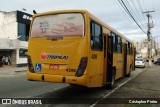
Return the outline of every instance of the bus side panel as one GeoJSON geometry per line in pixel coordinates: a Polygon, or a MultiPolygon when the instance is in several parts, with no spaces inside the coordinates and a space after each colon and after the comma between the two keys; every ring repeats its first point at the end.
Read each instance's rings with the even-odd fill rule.
{"type": "Polygon", "coordinates": [[[117,64],[116,67],[116,79],[123,77],[123,61],[122,63],[123,58],[123,54],[116,54],[117,58],[116,63],[117,64]]]}
{"type": "Polygon", "coordinates": [[[104,67],[103,69],[104,60],[103,56],[104,56],[103,52],[94,51],[90,51],[90,58],[89,56],[90,60],[90,65],[89,80],[89,87],[99,87],[103,85],[103,71],[104,67]]]}
{"type": "Polygon", "coordinates": [[[92,33],[91,35],[92,31],[90,31],[93,30],[93,31],[96,30],[94,27],[92,28],[91,24],[95,26],[101,27],[99,28],[101,29],[99,33],[100,33],[102,37],[102,27],[101,25],[97,23],[92,20],[90,20],[88,24],[89,25],[89,29],[90,29],[88,33],[89,37],[88,35],[89,40],[88,40],[90,44],[89,47],[89,64],[88,62],[89,66],[88,79],[88,87],[99,87],[103,86],[103,71],[104,67],[103,69],[104,65],[103,67],[104,63],[104,54],[103,50],[101,50],[91,49],[91,41],[96,40],[91,37],[92,33]]]}
{"type": "Polygon", "coordinates": [[[127,55],[127,70],[126,74],[128,74],[130,71],[131,59],[131,55],[127,55]]]}

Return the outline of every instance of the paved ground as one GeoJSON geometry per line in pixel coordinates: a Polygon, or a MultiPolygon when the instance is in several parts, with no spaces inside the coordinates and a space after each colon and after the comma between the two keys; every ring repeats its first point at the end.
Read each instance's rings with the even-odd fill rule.
{"type": "MultiPolygon", "coordinates": [[[[128,82],[120,88],[113,93],[107,97],[107,99],[111,98],[120,98],[114,100],[119,100],[123,98],[160,98],[160,87],[159,83],[160,79],[160,66],[156,66],[152,65],[151,67],[146,67],[144,71],[142,72],[137,76],[133,79],[128,82]]],[[[51,98],[56,97],[55,93],[59,92],[58,97],[61,92],[62,96],[66,96],[66,92],[67,94],[69,92],[69,96],[72,89],[73,90],[78,90],[79,88],[70,87],[70,86],[56,91],[54,90],[55,86],[54,85],[49,83],[49,87],[50,91],[48,91],[45,85],[47,83],[42,83],[42,85],[40,85],[41,89],[47,90],[47,92],[38,97],[44,98],[46,97],[51,98]],[[69,91],[65,91],[68,89],[69,91]],[[50,89],[54,88],[53,89],[53,90],[50,89]]],[[[94,105],[94,107],[136,107],[159,107],[160,105],[156,104],[145,104],[141,105],[137,104],[99,104],[102,100],[102,102],[105,102],[106,99],[103,99],[99,101],[98,104],[94,105]]],[[[11,80],[2,81],[1,86],[1,90],[7,85],[9,85],[9,83],[13,84],[17,84],[16,86],[21,83],[22,80],[27,81],[28,84],[33,84],[32,88],[30,88],[28,87],[29,85],[24,85],[26,86],[21,88],[25,89],[31,89],[33,92],[33,86],[39,86],[39,84],[25,80],[24,79],[24,73],[26,72],[23,72],[23,75],[21,76],[17,76],[21,79],[19,79],[16,77],[10,79],[14,79],[12,80],[11,80]],[[16,79],[20,82],[12,83],[14,82],[11,82],[16,79]],[[2,84],[4,83],[4,87],[2,84]],[[5,82],[6,83],[8,84],[5,85],[5,82]]],[[[1,76],[5,76],[7,77],[10,75],[19,75],[19,72],[23,71],[26,71],[27,67],[2,67],[4,68],[0,68],[0,78],[1,76]]],[[[97,91],[99,96],[103,94],[107,92],[106,91],[105,89],[101,88],[91,89],[85,89],[85,92],[83,88],[79,91],[77,92],[82,94],[78,94],[85,98],[90,95],[96,95],[97,91]],[[86,95],[88,94],[89,92],[89,95],[86,95]],[[101,92],[102,90],[102,94],[101,92]]],[[[18,92],[20,93],[15,95],[23,95],[22,92],[17,90],[13,91],[14,86],[13,88],[13,86],[9,88],[12,90],[12,92],[18,92]]],[[[37,92],[38,89],[39,91],[39,88],[35,88],[35,92],[37,92]]],[[[77,93],[75,95],[77,98],[77,93]]],[[[7,89],[3,90],[6,91],[7,91],[7,89]]],[[[106,90],[108,91],[110,91],[111,90],[106,90]]],[[[40,92],[37,93],[41,94],[40,93],[40,92]]],[[[3,95],[3,93],[0,94],[3,95]]],[[[12,96],[11,93],[10,96],[12,96]]]]}
{"type": "Polygon", "coordinates": [[[20,74],[21,73],[25,72],[27,69],[26,65],[25,67],[19,67],[7,66],[3,66],[5,67],[0,67],[0,77],[6,77],[7,75],[7,77],[11,76],[15,76],[20,74]]]}
{"type": "MultiPolygon", "coordinates": [[[[53,98],[52,101],[54,102],[56,98],[64,98],[62,102],[48,105],[42,105],[39,107],[54,107],[52,106],[61,107],[82,107],[89,106],[93,103],[95,102],[106,94],[108,94],[113,91],[112,90],[107,88],[108,87],[92,88],[87,88],[79,86],[75,86],[61,83],[52,83],[42,82],[32,81],[28,81],[25,75],[25,72],[22,73],[22,75],[9,76],[11,78],[8,78],[8,75],[5,75],[5,77],[0,77],[0,97],[3,98],[53,98]],[[87,103],[83,103],[79,104],[80,103],[75,103],[75,99],[78,98],[76,101],[81,102],[87,101],[87,103]],[[71,104],[74,103],[76,104],[71,104]]],[[[120,79],[121,80],[116,81],[114,89],[124,82],[129,80],[131,78],[134,77],[139,74],[142,70],[143,69],[136,69],[136,71],[134,71],[131,73],[131,77],[129,78],[128,77],[120,79]]],[[[17,107],[17,106],[21,107],[21,105],[0,105],[0,107],[17,107]]],[[[29,107],[29,105],[24,106],[27,107],[29,107]]],[[[36,107],[40,105],[34,105],[36,107]]]]}
{"type": "MultiPolygon", "coordinates": [[[[154,98],[152,99],[160,98],[160,82],[159,84],[160,78],[160,66],[151,65],[153,66],[151,67],[146,67],[144,71],[142,72],[136,77],[127,83],[109,96],[106,98],[121,98],[119,99],[113,99],[116,100],[121,100],[123,98],[140,98],[139,101],[142,98],[154,98]]],[[[103,106],[111,107],[160,107],[160,104],[140,104],[142,105],[136,104],[104,104],[98,104],[94,106],[97,107],[105,107],[103,106]]],[[[104,100],[99,101],[99,103],[104,102],[105,102],[106,99],[102,99],[104,100]]]]}

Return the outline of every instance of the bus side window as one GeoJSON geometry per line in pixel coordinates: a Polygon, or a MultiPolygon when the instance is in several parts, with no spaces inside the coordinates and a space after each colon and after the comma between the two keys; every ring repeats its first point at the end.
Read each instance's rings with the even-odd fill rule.
{"type": "Polygon", "coordinates": [[[127,55],[130,55],[130,47],[131,49],[130,44],[127,40],[126,45],[127,43],[127,55]]]}
{"type": "Polygon", "coordinates": [[[122,38],[119,36],[117,36],[117,51],[118,53],[122,53],[122,38]]]}
{"type": "Polygon", "coordinates": [[[102,27],[98,24],[93,21],[92,20],[90,25],[91,27],[90,33],[91,37],[91,42],[90,40],[91,44],[91,49],[94,50],[99,50],[97,51],[101,50],[99,51],[103,50],[103,46],[102,35],[102,27]]]}
{"type": "Polygon", "coordinates": [[[133,52],[132,44],[130,44],[130,49],[131,47],[130,52],[130,53],[132,56],[133,52]]]}
{"type": "Polygon", "coordinates": [[[127,50],[127,56],[129,52],[128,41],[126,42],[127,50]]]}
{"type": "Polygon", "coordinates": [[[95,30],[94,23],[91,22],[90,25],[90,29],[91,41],[91,47],[93,47],[93,46],[94,42],[93,44],[94,39],[92,35],[94,35],[95,30]]]}
{"type": "Polygon", "coordinates": [[[116,34],[112,32],[111,31],[111,35],[113,38],[113,52],[117,52],[117,45],[116,38],[116,34]]]}

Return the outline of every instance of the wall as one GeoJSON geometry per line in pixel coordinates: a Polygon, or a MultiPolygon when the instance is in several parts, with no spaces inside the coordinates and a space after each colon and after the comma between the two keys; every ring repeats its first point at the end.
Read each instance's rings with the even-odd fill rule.
{"type": "Polygon", "coordinates": [[[12,39],[4,38],[0,38],[0,49],[8,49],[6,50],[11,49],[17,49],[19,47],[19,43],[17,39],[12,39]]]}
{"type": "Polygon", "coordinates": [[[146,55],[148,51],[149,50],[145,47],[144,49],[141,49],[141,55],[144,57],[146,57],[146,55]]]}
{"type": "Polygon", "coordinates": [[[16,52],[17,54],[16,50],[13,50],[11,56],[11,64],[12,66],[16,66],[17,65],[16,62],[16,52]]]}
{"type": "Polygon", "coordinates": [[[11,61],[12,59],[12,65],[16,65],[15,66],[23,64],[27,64],[27,58],[23,57],[25,58],[20,58],[19,55],[19,49],[27,49],[28,47],[28,42],[24,41],[21,41],[17,39],[18,35],[18,22],[16,21],[22,21],[22,22],[27,24],[31,21],[29,20],[25,20],[23,16],[27,14],[28,15],[27,13],[17,12],[18,11],[8,12],[4,12],[0,11],[0,42],[1,40],[0,45],[0,49],[6,50],[10,50],[8,51],[12,52],[11,59],[12,57],[11,61]],[[17,17],[17,13],[19,14],[17,17]]]}
{"type": "Polygon", "coordinates": [[[0,38],[6,38],[13,39],[17,39],[18,24],[16,21],[16,11],[14,12],[0,12],[0,38]]]}

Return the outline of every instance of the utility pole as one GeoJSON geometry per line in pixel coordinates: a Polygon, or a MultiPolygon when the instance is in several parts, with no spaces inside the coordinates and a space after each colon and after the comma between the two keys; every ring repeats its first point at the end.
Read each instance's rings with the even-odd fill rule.
{"type": "Polygon", "coordinates": [[[155,11],[145,11],[147,12],[142,12],[145,13],[148,18],[148,29],[147,33],[148,43],[148,57],[149,65],[148,63],[149,67],[151,63],[151,57],[152,45],[151,32],[150,30],[152,30],[150,29],[154,27],[153,23],[153,21],[151,25],[150,21],[150,17],[151,17],[150,13],[155,11]]]}

